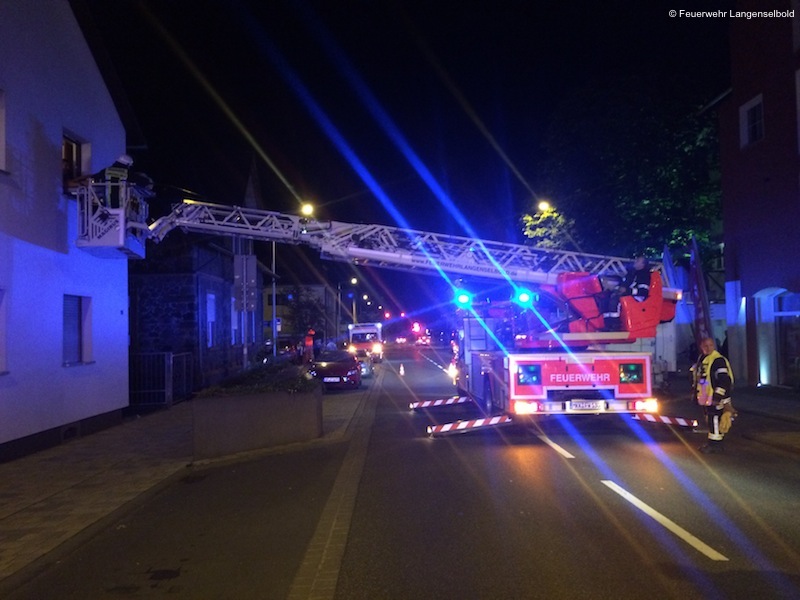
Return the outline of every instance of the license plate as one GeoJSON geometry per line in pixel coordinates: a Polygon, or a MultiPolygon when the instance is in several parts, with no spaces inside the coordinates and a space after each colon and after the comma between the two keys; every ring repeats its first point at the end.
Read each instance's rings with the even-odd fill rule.
{"type": "Polygon", "coordinates": [[[323,382],[330,383],[339,382],[341,378],[337,377],[324,377],[323,380],[323,382]]]}
{"type": "Polygon", "coordinates": [[[570,406],[571,410],[582,410],[586,411],[597,410],[602,410],[604,407],[604,401],[598,401],[574,400],[570,402],[570,406]]]}

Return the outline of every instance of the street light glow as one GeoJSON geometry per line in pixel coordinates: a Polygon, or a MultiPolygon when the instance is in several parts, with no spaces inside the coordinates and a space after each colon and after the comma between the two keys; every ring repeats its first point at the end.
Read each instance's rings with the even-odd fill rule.
{"type": "Polygon", "coordinates": [[[304,216],[309,217],[313,215],[314,211],[314,207],[312,204],[308,203],[304,203],[301,207],[301,214],[304,216]]]}
{"type": "Polygon", "coordinates": [[[539,211],[544,212],[545,212],[551,209],[551,205],[548,201],[544,200],[543,200],[538,203],[537,207],[539,211]]]}

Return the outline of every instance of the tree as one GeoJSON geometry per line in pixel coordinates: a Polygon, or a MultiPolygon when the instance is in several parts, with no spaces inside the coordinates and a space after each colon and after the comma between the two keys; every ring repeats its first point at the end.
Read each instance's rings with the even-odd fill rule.
{"type": "Polygon", "coordinates": [[[294,330],[299,333],[304,333],[312,329],[319,331],[324,330],[324,322],[325,314],[324,309],[317,296],[302,287],[296,286],[293,290],[291,297],[288,303],[288,316],[294,326],[294,330]]]}
{"type": "Polygon", "coordinates": [[[575,241],[575,223],[573,219],[569,219],[547,203],[540,202],[537,211],[533,214],[523,214],[522,219],[524,236],[529,239],[534,246],[547,249],[566,249],[572,247],[571,249],[580,249],[575,241]]]}
{"type": "MultiPolygon", "coordinates": [[[[712,110],[702,110],[691,93],[685,94],[646,78],[637,78],[635,86],[627,79],[609,77],[572,95],[553,115],[545,145],[547,158],[543,166],[539,190],[558,203],[560,212],[574,220],[576,235],[589,252],[630,256],[639,252],[657,256],[665,244],[673,248],[684,248],[693,234],[706,249],[720,236],[720,193],[716,116],[712,110]]],[[[534,222],[530,214],[523,217],[525,233],[534,222]]]]}

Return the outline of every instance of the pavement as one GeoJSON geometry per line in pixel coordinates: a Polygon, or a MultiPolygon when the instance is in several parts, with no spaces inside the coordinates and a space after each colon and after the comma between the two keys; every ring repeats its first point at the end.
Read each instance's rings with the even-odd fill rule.
{"type": "MultiPolygon", "coordinates": [[[[89,534],[107,524],[117,512],[187,474],[187,469],[200,468],[220,461],[193,462],[192,453],[192,411],[191,400],[140,417],[129,419],[109,429],[0,465],[0,590],[13,586],[15,580],[30,572],[43,557],[79,534],[89,534]]],[[[733,402],[741,415],[755,414],[779,419],[781,427],[759,430],[744,436],[800,455],[800,391],[774,388],[753,388],[736,391],[733,402]]],[[[283,452],[313,444],[340,441],[347,435],[355,418],[363,410],[366,394],[326,394],[323,403],[323,437],[311,442],[268,449],[260,452],[283,452]]],[[[676,392],[667,407],[677,411],[695,409],[676,392]]],[[[249,458],[252,453],[221,460],[241,460],[249,458]]],[[[699,409],[691,415],[672,413],[676,416],[698,417],[699,409]]]]}
{"type": "Polygon", "coordinates": [[[194,461],[192,454],[193,413],[191,400],[143,416],[126,419],[122,424],[0,465],[0,591],[13,585],[14,576],[80,533],[103,525],[105,519],[143,495],[150,494],[198,468],[231,460],[246,460],[267,452],[284,452],[317,444],[339,441],[347,434],[350,424],[361,411],[366,396],[365,392],[354,394],[331,394],[323,396],[323,436],[310,442],[293,444],[240,454],[213,461],[194,461]]]}

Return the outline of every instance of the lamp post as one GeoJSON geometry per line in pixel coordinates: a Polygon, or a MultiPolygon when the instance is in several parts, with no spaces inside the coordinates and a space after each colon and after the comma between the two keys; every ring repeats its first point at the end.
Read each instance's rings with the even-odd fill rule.
{"type": "MultiPolygon", "coordinates": [[[[340,281],[337,285],[337,315],[336,319],[337,323],[337,337],[339,334],[341,325],[343,308],[342,289],[342,284],[340,281]]],[[[353,290],[352,295],[352,307],[353,323],[357,323],[356,314],[356,304],[355,293],[353,290]]],[[[358,282],[357,278],[353,277],[349,282],[350,286],[355,286],[358,282]]]]}
{"type": "MultiPolygon", "coordinates": [[[[271,267],[272,273],[272,288],[271,292],[272,300],[272,325],[271,323],[272,335],[273,357],[277,357],[277,303],[276,282],[277,278],[276,271],[276,241],[272,240],[272,247],[271,267]]],[[[313,204],[309,203],[303,203],[300,208],[300,213],[305,217],[309,217],[313,216],[314,210],[313,204]]]]}
{"type": "MultiPolygon", "coordinates": [[[[352,295],[352,308],[353,324],[357,324],[357,307],[355,289],[352,295]]],[[[357,278],[353,277],[350,281],[351,285],[355,286],[358,282],[357,278]]]]}
{"type": "Polygon", "coordinates": [[[277,358],[277,325],[276,284],[276,243],[273,239],[272,244],[271,268],[272,274],[271,305],[272,303],[272,323],[271,327],[272,333],[272,350],[273,358],[277,358]]]}

